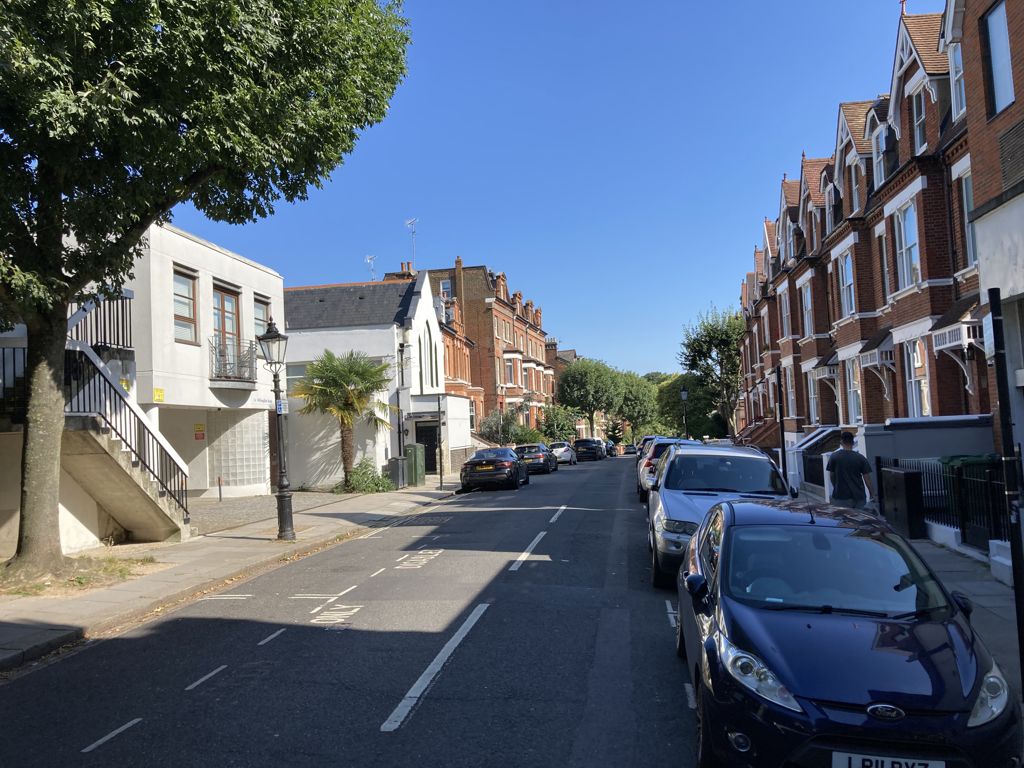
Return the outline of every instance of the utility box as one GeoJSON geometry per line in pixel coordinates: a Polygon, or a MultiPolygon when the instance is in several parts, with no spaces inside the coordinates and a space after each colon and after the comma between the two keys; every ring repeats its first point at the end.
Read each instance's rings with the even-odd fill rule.
{"type": "Polygon", "coordinates": [[[406,471],[407,459],[404,457],[391,457],[387,463],[387,474],[391,482],[395,489],[401,489],[407,487],[407,475],[406,471]]]}
{"type": "Polygon", "coordinates": [[[407,485],[416,486],[421,486],[425,484],[425,446],[420,443],[410,443],[405,445],[406,473],[406,477],[407,485]]]}
{"type": "Polygon", "coordinates": [[[883,485],[884,508],[880,510],[885,518],[896,531],[909,539],[924,539],[928,538],[924,512],[924,500],[921,473],[897,468],[884,468],[879,479],[883,485]]]}

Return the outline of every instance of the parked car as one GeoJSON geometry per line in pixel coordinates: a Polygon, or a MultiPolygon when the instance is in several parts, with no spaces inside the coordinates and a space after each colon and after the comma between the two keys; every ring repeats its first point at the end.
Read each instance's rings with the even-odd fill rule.
{"type": "Polygon", "coordinates": [[[516,447],[515,451],[522,459],[526,465],[529,472],[540,472],[547,474],[558,470],[558,459],[545,443],[527,444],[516,447]]]}
{"type": "Polygon", "coordinates": [[[601,441],[590,438],[575,440],[574,447],[578,460],[582,461],[586,459],[595,460],[599,460],[604,458],[604,454],[601,447],[601,441]]]}
{"type": "Polygon", "coordinates": [[[606,452],[608,456],[618,456],[616,445],[614,442],[609,441],[605,443],[606,448],[606,452]]]}
{"type": "Polygon", "coordinates": [[[637,454],[637,446],[631,443],[627,443],[624,448],[624,454],[637,454]]]}
{"type": "Polygon", "coordinates": [[[515,451],[510,448],[489,448],[476,451],[462,466],[460,474],[462,490],[469,490],[475,487],[491,485],[501,485],[507,489],[516,490],[521,485],[529,484],[529,474],[527,466],[515,451]]]}
{"type": "Polygon", "coordinates": [[[875,515],[819,505],[786,501],[732,501],[713,506],[690,542],[678,580],[677,653],[686,659],[695,690],[698,766],[836,766],[982,768],[1019,765],[1021,734],[1020,707],[1005,677],[971,624],[972,603],[965,595],[947,592],[909,543],[875,515]]]}
{"type": "Polygon", "coordinates": [[[646,478],[655,471],[655,466],[658,460],[669,446],[682,443],[691,443],[680,438],[657,437],[649,442],[645,450],[638,459],[636,485],[638,497],[641,501],[646,501],[648,493],[646,478]]]}
{"type": "Polygon", "coordinates": [[[639,462],[650,442],[664,436],[654,435],[649,435],[643,437],[639,443],[637,449],[637,456],[639,462]]]}
{"type": "Polygon", "coordinates": [[[551,443],[549,447],[555,455],[559,463],[566,463],[570,465],[577,465],[577,457],[575,449],[567,442],[560,441],[551,443]]]}
{"type": "Polygon", "coordinates": [[[648,490],[648,546],[650,551],[653,587],[672,586],[690,538],[711,507],[725,500],[737,498],[749,499],[756,498],[771,499],[788,498],[791,492],[786,482],[772,461],[759,451],[750,448],[681,444],[673,444],[666,449],[657,465],[648,490]]]}

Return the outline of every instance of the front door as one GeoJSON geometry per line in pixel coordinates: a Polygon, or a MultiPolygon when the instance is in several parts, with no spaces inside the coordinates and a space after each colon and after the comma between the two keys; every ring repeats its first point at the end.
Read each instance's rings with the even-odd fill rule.
{"type": "Polygon", "coordinates": [[[416,442],[424,445],[424,464],[426,473],[437,473],[438,428],[436,422],[416,422],[415,433],[416,442]]]}

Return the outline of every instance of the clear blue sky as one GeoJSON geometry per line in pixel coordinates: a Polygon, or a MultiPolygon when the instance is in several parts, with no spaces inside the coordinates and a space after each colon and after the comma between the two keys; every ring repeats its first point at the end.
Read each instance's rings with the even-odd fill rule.
{"type": "MultiPolygon", "coordinates": [[[[830,156],[834,145],[838,102],[872,97],[888,90],[899,11],[899,0],[808,0],[711,2],[587,0],[406,0],[412,35],[408,73],[384,122],[366,132],[345,164],[305,203],[281,206],[273,218],[242,227],[210,222],[186,205],[175,211],[175,224],[282,272],[287,286],[370,279],[365,255],[376,255],[379,275],[411,257],[405,218],[419,217],[416,266],[420,269],[450,265],[456,257],[508,273],[510,286],[543,307],[546,330],[565,346],[625,369],[674,371],[682,328],[711,303],[734,306],[765,216],[776,217],[782,172],[796,178],[802,149],[810,156],[830,156]]],[[[941,12],[942,0],[908,0],[908,13],[941,12]]]]}

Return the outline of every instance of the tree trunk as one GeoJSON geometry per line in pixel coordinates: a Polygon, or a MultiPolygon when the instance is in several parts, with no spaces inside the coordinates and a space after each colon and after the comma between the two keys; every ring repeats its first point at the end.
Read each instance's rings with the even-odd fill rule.
{"type": "Polygon", "coordinates": [[[591,411],[588,416],[591,434],[591,438],[596,438],[595,416],[595,412],[591,411]]]}
{"type": "Polygon", "coordinates": [[[54,573],[64,565],[59,529],[59,502],[62,438],[64,426],[64,359],[67,328],[66,306],[59,302],[48,314],[34,318],[27,323],[28,339],[26,369],[28,392],[21,474],[22,484],[17,553],[12,565],[27,573],[54,573]]]}
{"type": "Polygon", "coordinates": [[[351,476],[354,464],[355,445],[354,442],[354,432],[352,427],[340,423],[341,452],[344,477],[344,486],[347,490],[351,488],[351,476]]]}

